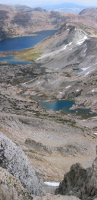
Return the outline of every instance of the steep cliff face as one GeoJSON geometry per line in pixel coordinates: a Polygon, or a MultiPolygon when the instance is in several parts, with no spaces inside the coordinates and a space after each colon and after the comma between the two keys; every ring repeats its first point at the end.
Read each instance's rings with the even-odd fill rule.
{"type": "Polygon", "coordinates": [[[60,184],[58,189],[56,190],[56,194],[67,195],[73,195],[78,197],[83,200],[91,200],[97,198],[97,156],[93,163],[92,167],[90,168],[85,169],[78,163],[74,165],[72,165],[70,171],[65,175],[63,180],[60,184]]]}
{"type": "Polygon", "coordinates": [[[42,191],[41,185],[39,179],[37,177],[34,169],[29,162],[26,156],[23,152],[18,146],[5,136],[1,133],[0,134],[0,166],[4,168],[10,173],[14,176],[19,179],[23,186],[32,194],[40,195],[43,194],[42,191]]]}
{"type": "Polygon", "coordinates": [[[89,8],[82,10],[79,14],[81,15],[93,17],[93,18],[97,19],[97,8],[89,8]]]}

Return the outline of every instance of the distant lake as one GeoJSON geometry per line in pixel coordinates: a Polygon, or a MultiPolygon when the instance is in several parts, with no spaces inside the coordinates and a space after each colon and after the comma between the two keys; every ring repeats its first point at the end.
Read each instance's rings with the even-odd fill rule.
{"type": "Polygon", "coordinates": [[[57,31],[55,30],[47,30],[45,31],[36,32],[33,34],[36,34],[36,36],[32,36],[20,37],[11,38],[5,39],[1,41],[0,42],[0,50],[1,52],[8,51],[19,50],[32,47],[37,44],[37,43],[41,41],[47,37],[52,35],[57,31]]]}
{"type": "Polygon", "coordinates": [[[90,117],[97,116],[97,113],[91,113],[91,110],[89,109],[79,109],[79,108],[74,110],[70,110],[70,109],[75,103],[74,101],[58,100],[60,101],[50,102],[40,102],[40,105],[43,107],[47,109],[51,109],[55,111],[63,110],[65,113],[69,114],[69,113],[78,115],[82,115],[83,117],[87,117],[85,116],[90,117]]]}

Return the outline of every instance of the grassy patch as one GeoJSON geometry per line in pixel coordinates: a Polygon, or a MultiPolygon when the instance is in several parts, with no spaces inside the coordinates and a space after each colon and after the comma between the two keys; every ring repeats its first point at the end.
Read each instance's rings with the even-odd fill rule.
{"type": "Polygon", "coordinates": [[[41,52],[39,48],[35,48],[34,50],[34,48],[30,48],[30,49],[27,50],[27,49],[20,52],[18,52],[20,53],[15,56],[18,58],[24,60],[33,61],[39,57],[43,52],[41,52]]]}

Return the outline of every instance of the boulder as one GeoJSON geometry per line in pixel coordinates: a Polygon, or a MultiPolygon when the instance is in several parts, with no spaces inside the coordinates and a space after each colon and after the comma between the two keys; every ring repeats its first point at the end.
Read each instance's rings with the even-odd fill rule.
{"type": "Polygon", "coordinates": [[[43,194],[42,189],[42,183],[38,178],[34,169],[30,163],[27,157],[24,152],[23,152],[19,146],[18,146],[3,134],[1,132],[0,134],[0,166],[5,169],[14,176],[19,179],[24,188],[25,188],[30,192],[28,193],[35,194],[41,196],[43,194]]]}
{"type": "Polygon", "coordinates": [[[12,175],[4,169],[0,167],[0,200],[32,200],[33,198],[34,197],[30,196],[26,189],[25,190],[18,179],[17,179],[12,175]]]}
{"type": "Polygon", "coordinates": [[[97,158],[96,158],[93,163],[91,168],[84,169],[79,163],[77,163],[71,166],[70,171],[66,174],[65,175],[63,181],[60,183],[59,188],[57,188],[55,192],[56,194],[67,195],[73,195],[83,200],[89,200],[96,199],[97,197],[97,158]]]}

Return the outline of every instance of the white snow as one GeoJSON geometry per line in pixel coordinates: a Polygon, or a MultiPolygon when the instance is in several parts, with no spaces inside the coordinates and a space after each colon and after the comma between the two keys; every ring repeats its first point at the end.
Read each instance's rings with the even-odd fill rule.
{"type": "Polygon", "coordinates": [[[88,68],[80,68],[84,71],[90,68],[91,67],[86,67],[88,68]]]}
{"type": "Polygon", "coordinates": [[[86,68],[80,68],[84,71],[96,65],[97,63],[94,64],[86,68]]]}
{"type": "Polygon", "coordinates": [[[44,182],[45,185],[52,186],[59,186],[60,183],[58,182],[44,182]]]}
{"type": "Polygon", "coordinates": [[[81,89],[77,89],[76,92],[79,92],[80,90],[81,89]]]}
{"type": "Polygon", "coordinates": [[[90,74],[90,72],[94,71],[94,69],[89,71],[83,76],[86,76],[90,74]]]}
{"type": "Polygon", "coordinates": [[[92,91],[92,93],[97,92],[97,88],[93,89],[92,89],[91,93],[92,91]]]}
{"type": "Polygon", "coordinates": [[[66,46],[70,46],[72,43],[72,42],[64,46],[63,50],[64,50],[68,47],[66,46]]]}
{"type": "Polygon", "coordinates": [[[84,36],[83,39],[80,39],[77,44],[77,45],[81,45],[87,38],[87,36],[84,36]]]}
{"type": "Polygon", "coordinates": [[[59,49],[49,53],[45,54],[40,57],[36,59],[37,61],[43,59],[47,57],[50,57],[54,56],[63,51],[69,46],[73,43],[72,42],[68,44],[59,49]]]}
{"type": "Polygon", "coordinates": [[[70,85],[65,88],[67,89],[71,87],[72,86],[70,85]]]}
{"type": "Polygon", "coordinates": [[[94,135],[97,135],[97,133],[94,133],[94,135]]]}

